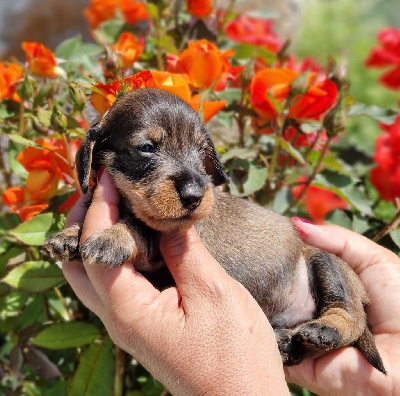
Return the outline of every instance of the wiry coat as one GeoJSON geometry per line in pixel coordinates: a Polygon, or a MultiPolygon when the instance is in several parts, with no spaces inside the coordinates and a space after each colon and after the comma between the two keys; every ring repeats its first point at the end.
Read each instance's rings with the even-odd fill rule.
{"type": "Polygon", "coordinates": [[[150,88],[135,90],[126,94],[116,102],[102,120],[89,130],[79,150],[76,160],[79,178],[84,192],[88,190],[90,176],[96,181],[98,169],[103,165],[111,175],[121,195],[119,223],[92,236],[79,247],[80,223],[49,238],[44,245],[53,256],[66,260],[81,258],[94,265],[117,266],[129,261],[159,287],[165,287],[174,283],[166,268],[158,247],[161,232],[182,230],[194,225],[202,240],[210,252],[231,276],[243,284],[251,293],[266,314],[274,329],[284,365],[298,364],[307,357],[315,357],[335,348],[352,345],[358,348],[371,365],[385,373],[384,367],[367,324],[364,306],[369,302],[360,280],[348,265],[336,256],[304,244],[288,219],[248,201],[225,194],[215,188],[228,180],[218,158],[209,134],[197,115],[186,102],[165,91],[150,88]]]}

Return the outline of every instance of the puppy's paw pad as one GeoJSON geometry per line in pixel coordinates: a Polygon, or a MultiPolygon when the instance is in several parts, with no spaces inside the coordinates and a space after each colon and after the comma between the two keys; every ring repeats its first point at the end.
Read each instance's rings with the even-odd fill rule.
{"type": "Polygon", "coordinates": [[[307,345],[310,347],[314,347],[317,349],[326,350],[331,349],[337,347],[340,343],[340,335],[337,329],[317,322],[312,323],[308,323],[300,327],[296,333],[293,337],[293,342],[300,344],[307,345]]]}
{"type": "Polygon", "coordinates": [[[47,250],[52,258],[63,260],[71,260],[79,258],[78,240],[78,236],[64,231],[51,236],[44,241],[44,246],[47,250]]]}
{"type": "Polygon", "coordinates": [[[113,232],[108,229],[99,232],[93,235],[84,242],[80,247],[80,252],[83,260],[90,264],[98,264],[107,267],[119,267],[135,254],[132,246],[128,244],[124,244],[124,242],[118,239],[113,232]]]}

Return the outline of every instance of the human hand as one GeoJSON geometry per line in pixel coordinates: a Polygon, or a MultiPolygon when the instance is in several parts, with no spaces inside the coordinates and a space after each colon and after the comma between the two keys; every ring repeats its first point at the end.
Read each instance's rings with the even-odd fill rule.
{"type": "Polygon", "coordinates": [[[286,377],[287,381],[295,383],[320,395],[391,395],[400,394],[400,258],[392,252],[364,237],[351,231],[332,225],[318,226],[304,222],[298,218],[293,218],[292,222],[302,238],[307,243],[337,255],[347,262],[359,276],[365,287],[371,302],[366,308],[370,328],[388,374],[384,375],[369,365],[356,348],[346,347],[331,352],[318,358],[306,360],[299,365],[285,368],[286,377]]]}
{"type": "MultiPolygon", "coordinates": [[[[175,395],[197,395],[201,394],[224,395],[263,395],[267,392],[281,395],[288,394],[281,359],[272,329],[261,309],[245,288],[226,273],[205,248],[194,229],[183,233],[162,236],[160,247],[164,258],[176,282],[176,286],[160,292],[129,264],[110,270],[76,261],[62,263],[65,276],[77,295],[87,307],[100,317],[114,342],[123,349],[132,355],[175,395]]],[[[104,171],[93,197],[93,201],[85,216],[84,199],[79,200],[68,216],[66,227],[85,218],[80,244],[94,233],[109,227],[118,221],[118,204],[119,196],[108,173],[104,171]]]]}

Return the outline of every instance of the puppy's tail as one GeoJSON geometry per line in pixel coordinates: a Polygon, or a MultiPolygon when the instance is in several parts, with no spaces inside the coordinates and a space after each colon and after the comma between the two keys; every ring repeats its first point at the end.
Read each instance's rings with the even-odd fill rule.
{"type": "Polygon", "coordinates": [[[361,353],[368,362],[375,368],[381,372],[386,375],[387,372],[385,368],[381,357],[378,351],[372,334],[367,325],[364,330],[364,331],[354,345],[361,353]]]}

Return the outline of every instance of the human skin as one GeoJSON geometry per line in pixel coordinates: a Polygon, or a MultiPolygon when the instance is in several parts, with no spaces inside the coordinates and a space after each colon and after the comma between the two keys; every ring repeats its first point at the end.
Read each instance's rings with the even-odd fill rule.
{"type": "Polygon", "coordinates": [[[397,255],[366,238],[351,231],[332,225],[316,226],[298,218],[293,218],[292,222],[305,242],[335,254],[347,262],[359,276],[365,287],[371,302],[366,308],[368,322],[387,372],[386,376],[370,366],[356,348],[348,347],[339,349],[315,359],[306,360],[299,365],[285,368],[287,382],[293,382],[310,390],[320,395],[400,395],[400,259],[397,255]]]}
{"type": "MultiPolygon", "coordinates": [[[[80,300],[102,320],[114,343],[132,355],[174,395],[264,395],[268,393],[278,395],[289,394],[279,353],[272,328],[257,303],[243,286],[228,275],[205,248],[194,229],[182,233],[161,235],[160,250],[177,285],[161,292],[156,289],[128,263],[118,268],[106,270],[100,266],[90,265],[77,261],[63,263],[63,272],[80,300]]],[[[92,203],[85,216],[84,198],[80,199],[68,216],[66,227],[78,221],[85,220],[80,244],[96,232],[109,227],[118,221],[118,207],[119,195],[108,174],[105,170],[94,194],[92,203]]]]}
{"type": "MultiPolygon", "coordinates": [[[[134,356],[175,395],[242,395],[289,394],[282,374],[286,372],[286,380],[307,388],[320,395],[400,395],[400,282],[400,260],[394,253],[355,233],[336,226],[318,226],[307,223],[298,218],[293,218],[292,222],[305,242],[343,257],[360,277],[371,299],[371,304],[367,306],[368,320],[387,371],[387,377],[370,366],[354,347],[345,347],[315,359],[307,360],[297,366],[283,368],[272,330],[264,314],[247,291],[226,273],[207,251],[193,229],[178,235],[163,235],[161,242],[162,253],[177,285],[160,293],[129,264],[110,270],[75,262],[62,263],[64,274],[83,303],[101,318],[115,343],[134,356]]],[[[102,176],[91,206],[86,215],[81,244],[93,233],[110,226],[118,220],[118,194],[106,170],[102,176]]],[[[66,227],[85,217],[84,198],[69,213],[66,227]]]]}

